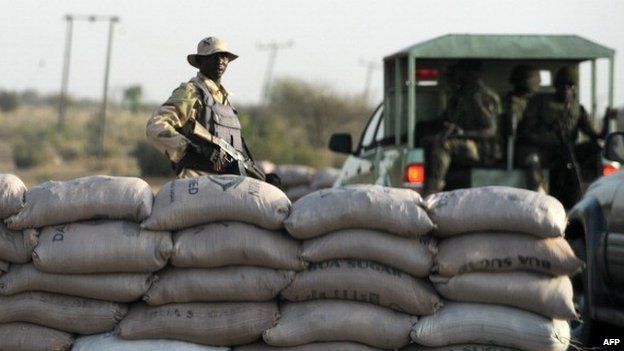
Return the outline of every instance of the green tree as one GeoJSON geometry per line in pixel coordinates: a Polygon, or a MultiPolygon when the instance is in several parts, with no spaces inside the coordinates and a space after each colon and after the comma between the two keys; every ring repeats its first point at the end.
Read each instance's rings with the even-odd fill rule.
{"type": "Polygon", "coordinates": [[[10,112],[15,110],[19,107],[20,103],[20,98],[19,93],[6,91],[2,91],[0,94],[0,110],[4,112],[10,112]]]}
{"type": "Polygon", "coordinates": [[[134,85],[124,89],[123,98],[124,101],[127,105],[132,113],[138,113],[141,106],[142,88],[140,85],[134,85]]]}

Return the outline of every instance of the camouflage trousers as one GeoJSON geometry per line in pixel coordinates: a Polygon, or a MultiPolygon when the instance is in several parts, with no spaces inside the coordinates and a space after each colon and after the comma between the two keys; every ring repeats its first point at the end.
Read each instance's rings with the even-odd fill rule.
{"type": "Polygon", "coordinates": [[[434,137],[427,141],[425,160],[427,165],[427,176],[425,182],[424,194],[429,194],[442,191],[446,185],[445,178],[452,163],[463,165],[472,165],[481,161],[479,149],[476,142],[470,139],[444,139],[434,137]]]}

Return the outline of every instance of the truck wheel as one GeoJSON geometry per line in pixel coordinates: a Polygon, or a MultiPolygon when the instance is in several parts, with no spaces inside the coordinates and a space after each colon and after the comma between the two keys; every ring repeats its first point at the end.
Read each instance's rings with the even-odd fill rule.
{"type": "MultiPolygon", "coordinates": [[[[574,295],[573,299],[576,310],[579,315],[580,320],[576,321],[571,321],[570,325],[571,329],[572,339],[585,345],[590,341],[591,333],[594,322],[591,318],[589,300],[589,283],[587,265],[582,271],[571,278],[574,291],[574,295]]],[[[586,262],[586,247],[584,238],[582,237],[570,241],[570,244],[577,257],[586,262]]]]}

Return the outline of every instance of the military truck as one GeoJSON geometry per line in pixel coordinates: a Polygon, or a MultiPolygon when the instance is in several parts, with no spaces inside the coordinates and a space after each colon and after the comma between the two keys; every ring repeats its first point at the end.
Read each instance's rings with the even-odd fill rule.
{"type": "MultiPolygon", "coordinates": [[[[443,77],[448,68],[462,59],[479,59],[482,63],[482,81],[502,97],[512,88],[508,81],[511,71],[520,64],[533,66],[539,69],[541,80],[540,94],[554,92],[553,77],[558,69],[564,66],[577,67],[586,62],[591,66],[590,81],[579,81],[579,88],[589,87],[591,101],[587,107],[591,116],[597,116],[597,64],[608,64],[608,106],[613,105],[613,92],[614,50],[577,36],[567,35],[486,35],[450,34],[414,45],[384,58],[384,97],[382,103],[371,116],[356,145],[349,134],[333,134],[330,140],[330,150],[349,155],[342,168],[341,175],[336,185],[360,183],[372,183],[398,187],[408,187],[421,192],[427,175],[424,149],[419,145],[419,141],[427,131],[427,125],[439,118],[446,106],[449,93],[443,77]]],[[[515,146],[513,133],[501,135],[505,157],[495,164],[451,168],[447,177],[447,189],[491,185],[526,187],[525,172],[517,168],[513,159],[515,146]]],[[[583,180],[586,185],[604,172],[612,173],[617,170],[617,163],[602,163],[596,151],[593,158],[583,169],[583,180]]]]}

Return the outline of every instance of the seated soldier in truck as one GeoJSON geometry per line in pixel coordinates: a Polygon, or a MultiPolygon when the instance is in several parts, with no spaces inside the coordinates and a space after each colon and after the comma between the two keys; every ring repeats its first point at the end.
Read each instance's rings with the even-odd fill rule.
{"type": "Polygon", "coordinates": [[[497,132],[498,118],[501,113],[501,105],[499,95],[484,84],[480,77],[481,71],[481,61],[472,59],[460,61],[451,67],[449,75],[451,91],[451,95],[446,109],[441,117],[444,125],[443,131],[438,133],[426,142],[425,148],[428,176],[426,180],[424,191],[426,195],[443,190],[446,184],[445,179],[451,163],[455,163],[468,166],[494,163],[501,158],[500,139],[497,132]]]}

